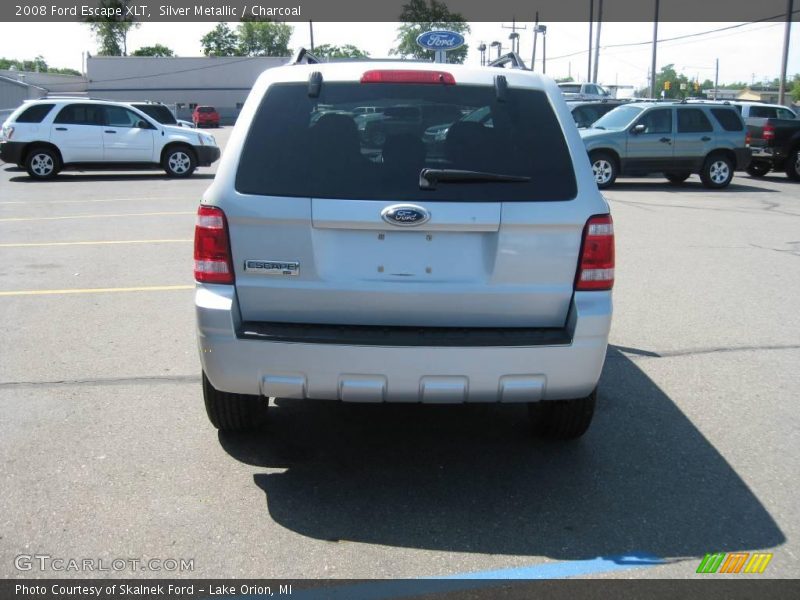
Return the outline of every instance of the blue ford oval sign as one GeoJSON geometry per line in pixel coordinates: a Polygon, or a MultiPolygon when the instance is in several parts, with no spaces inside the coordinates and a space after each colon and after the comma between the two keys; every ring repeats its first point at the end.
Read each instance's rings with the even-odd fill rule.
{"type": "Polygon", "coordinates": [[[430,213],[424,208],[416,205],[408,204],[398,204],[389,206],[382,210],[381,217],[388,223],[401,226],[414,226],[422,224],[426,222],[430,219],[430,213]]]}
{"type": "Polygon", "coordinates": [[[465,39],[462,35],[456,32],[448,31],[430,31],[422,34],[417,37],[416,41],[419,46],[425,49],[435,51],[452,51],[464,45],[465,39]]]}

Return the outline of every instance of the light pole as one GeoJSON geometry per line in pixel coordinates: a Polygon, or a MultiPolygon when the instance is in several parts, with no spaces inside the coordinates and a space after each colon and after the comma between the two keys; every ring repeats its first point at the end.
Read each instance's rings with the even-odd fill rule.
{"type": "Polygon", "coordinates": [[[600,43],[601,30],[603,10],[603,0],[599,0],[598,9],[598,19],[596,35],[594,66],[593,76],[591,82],[597,83],[599,65],[600,43]]]}
{"type": "Polygon", "coordinates": [[[650,92],[650,97],[654,99],[656,98],[656,64],[657,42],[659,11],[659,0],[655,0],[655,9],[653,33],[652,54],[650,92]]]}
{"type": "Polygon", "coordinates": [[[486,62],[485,52],[486,52],[487,47],[485,43],[481,42],[482,43],[478,46],[478,50],[480,53],[480,62],[481,66],[485,66],[486,62]]]}
{"type": "Polygon", "coordinates": [[[546,40],[547,26],[541,24],[539,27],[542,34],[543,40],[542,64],[542,73],[546,75],[546,40]]]}
{"type": "Polygon", "coordinates": [[[519,39],[520,35],[518,33],[514,32],[510,34],[509,35],[509,39],[511,40],[511,44],[512,52],[518,53],[519,43],[519,39]]]}
{"type": "Polygon", "coordinates": [[[779,86],[779,104],[785,104],[786,84],[789,46],[791,30],[793,7],[793,0],[787,0],[787,8],[782,59],[782,63],[779,86]]]}
{"type": "Polygon", "coordinates": [[[588,56],[587,79],[589,79],[591,75],[592,69],[592,47],[593,29],[594,7],[594,0],[590,0],[589,25],[589,33],[588,56]]]}
{"type": "Polygon", "coordinates": [[[497,55],[496,58],[500,59],[501,51],[501,42],[497,41],[493,41],[490,45],[492,47],[496,47],[497,51],[497,55]]]}

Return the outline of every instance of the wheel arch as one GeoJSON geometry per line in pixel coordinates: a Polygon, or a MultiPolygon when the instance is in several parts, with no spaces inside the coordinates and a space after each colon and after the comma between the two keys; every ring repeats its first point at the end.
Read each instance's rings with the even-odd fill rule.
{"type": "Polygon", "coordinates": [[[40,140],[26,143],[22,150],[21,155],[23,164],[27,163],[30,153],[37,148],[46,148],[54,152],[55,152],[60,165],[63,166],[63,157],[58,147],[54,144],[47,141],[40,140]]]}
{"type": "Polygon", "coordinates": [[[620,155],[618,151],[612,148],[608,147],[598,147],[592,149],[588,151],[588,155],[591,163],[592,156],[598,154],[602,153],[607,154],[615,161],[617,170],[619,173],[622,169],[622,161],[620,155]]]}
{"type": "Polygon", "coordinates": [[[159,162],[163,164],[164,161],[168,152],[179,147],[185,149],[189,151],[196,162],[197,162],[197,155],[192,145],[185,141],[172,141],[167,144],[162,148],[159,162]]]}

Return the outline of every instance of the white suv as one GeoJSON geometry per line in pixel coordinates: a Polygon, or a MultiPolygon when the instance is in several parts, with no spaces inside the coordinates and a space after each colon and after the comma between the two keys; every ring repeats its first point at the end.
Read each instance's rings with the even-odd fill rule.
{"type": "Polygon", "coordinates": [[[213,136],[175,126],[163,125],[139,110],[125,103],[73,98],[45,98],[25,103],[12,113],[4,123],[0,135],[0,160],[25,168],[30,176],[36,179],[50,179],[63,169],[163,169],[171,177],[189,177],[198,166],[209,166],[219,158],[220,151],[213,136]]]}
{"type": "Polygon", "coordinates": [[[196,318],[205,403],[211,423],[225,431],[255,426],[266,413],[269,397],[369,402],[469,403],[477,402],[528,403],[535,433],[548,437],[574,438],[583,434],[591,420],[611,322],[614,273],[614,237],[609,208],[595,184],[586,153],[569,110],[553,80],[524,71],[430,63],[350,62],[285,66],[263,72],[247,99],[215,178],[199,206],[195,235],[196,318]],[[379,106],[385,135],[380,145],[359,135],[354,112],[361,106],[379,106]],[[415,109],[421,119],[400,119],[396,114],[415,109]],[[432,126],[447,130],[441,138],[424,134],[432,126]],[[471,119],[478,110],[488,118],[471,119]]]}

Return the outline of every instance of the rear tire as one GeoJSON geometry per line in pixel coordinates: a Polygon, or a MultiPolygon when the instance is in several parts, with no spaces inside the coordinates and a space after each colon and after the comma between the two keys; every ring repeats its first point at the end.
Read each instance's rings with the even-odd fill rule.
{"type": "Polygon", "coordinates": [[[752,177],[760,178],[766,176],[770,172],[771,168],[771,164],[767,162],[753,162],[748,166],[746,170],[748,174],[752,177]]]}
{"type": "Polygon", "coordinates": [[[175,146],[167,149],[164,155],[162,162],[162,167],[169,177],[179,178],[183,178],[191,176],[197,166],[197,160],[193,151],[189,148],[185,146],[175,146]]]}
{"type": "Polygon", "coordinates": [[[800,181],[800,148],[799,148],[792,151],[789,155],[785,166],[785,170],[788,178],[794,181],[800,181]]]}
{"type": "Polygon", "coordinates": [[[664,175],[669,182],[674,185],[679,185],[686,181],[691,174],[688,172],[665,172],[664,175]]]}
{"type": "Polygon", "coordinates": [[[730,183],[733,177],[734,171],[734,165],[730,158],[721,154],[715,154],[708,157],[705,161],[700,174],[701,181],[705,187],[712,189],[721,189],[727,187],[730,183]]]}
{"type": "Polygon", "coordinates": [[[596,403],[596,388],[590,395],[584,398],[569,400],[543,401],[528,404],[531,433],[536,437],[554,440],[569,440],[579,438],[586,432],[592,420],[596,403]]]}
{"type": "Polygon", "coordinates": [[[60,159],[57,152],[50,148],[42,146],[38,146],[31,149],[28,153],[25,162],[25,168],[29,176],[38,180],[49,180],[56,176],[60,169],[60,159]]]}
{"type": "Polygon", "coordinates": [[[263,422],[266,416],[268,407],[268,399],[261,396],[230,393],[220,391],[214,388],[203,371],[202,380],[204,401],[208,417],[213,426],[222,431],[242,431],[255,428],[263,422]]]}
{"type": "Polygon", "coordinates": [[[613,156],[604,152],[598,152],[590,155],[590,160],[595,181],[599,189],[605,189],[610,187],[616,180],[618,173],[617,163],[613,156]]]}

